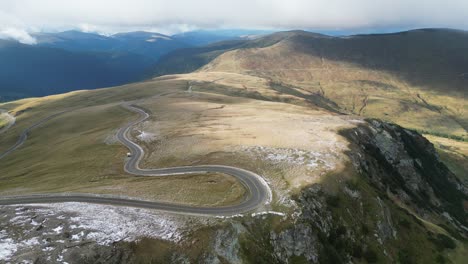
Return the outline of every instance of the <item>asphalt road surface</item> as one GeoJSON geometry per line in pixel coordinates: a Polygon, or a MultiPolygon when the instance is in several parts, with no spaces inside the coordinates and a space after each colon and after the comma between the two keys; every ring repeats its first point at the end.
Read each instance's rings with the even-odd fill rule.
{"type": "MultiPolygon", "coordinates": [[[[129,148],[131,155],[127,160],[124,166],[125,171],[138,177],[168,177],[172,175],[198,174],[202,173],[213,172],[226,174],[235,177],[246,187],[248,194],[241,203],[234,205],[218,207],[200,207],[178,204],[138,200],[87,194],[51,194],[20,196],[0,197],[0,205],[27,204],[50,203],[79,202],[134,207],[160,210],[170,212],[185,214],[228,216],[244,213],[255,209],[264,204],[271,199],[271,192],[269,186],[262,177],[252,172],[242,169],[234,167],[218,165],[187,166],[179,167],[152,169],[140,169],[139,164],[144,155],[144,150],[138,145],[128,138],[129,133],[133,126],[147,119],[150,116],[144,110],[136,106],[124,104],[124,107],[141,115],[138,119],[127,124],[118,131],[117,137],[123,144],[129,148]]],[[[40,121],[23,132],[16,144],[4,153],[0,155],[1,158],[9,154],[18,148],[26,140],[28,132],[35,127],[60,114],[58,113],[40,121]]]]}

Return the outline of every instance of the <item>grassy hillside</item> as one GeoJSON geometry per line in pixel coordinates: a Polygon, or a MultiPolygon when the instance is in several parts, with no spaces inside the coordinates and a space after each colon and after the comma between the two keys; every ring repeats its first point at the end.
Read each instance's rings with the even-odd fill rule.
{"type": "Polygon", "coordinates": [[[438,137],[431,135],[425,135],[436,147],[441,159],[464,183],[468,183],[468,142],[455,141],[451,139],[438,137]]]}
{"type": "MultiPolygon", "coordinates": [[[[166,178],[142,178],[126,175],[123,169],[126,149],[114,139],[117,129],[136,116],[119,105],[128,100],[146,109],[151,115],[149,119],[132,130],[131,135],[146,151],[142,167],[212,164],[232,165],[251,170],[265,177],[273,191],[273,201],[259,211],[273,210],[280,214],[250,215],[228,219],[190,222],[190,229],[179,244],[158,240],[146,240],[129,244],[121,242],[113,245],[113,251],[123,246],[136,252],[134,263],[169,259],[179,253],[194,262],[207,262],[211,253],[228,262],[256,263],[266,260],[270,263],[299,262],[345,263],[350,260],[360,263],[379,261],[385,263],[411,261],[424,264],[436,259],[443,261],[455,260],[465,253],[463,235],[428,202],[427,206],[416,207],[410,195],[397,195],[408,186],[420,186],[425,189],[415,195],[435,195],[428,186],[434,182],[421,177],[413,167],[403,167],[404,172],[397,171],[398,165],[386,171],[384,157],[367,153],[379,148],[399,151],[394,155],[412,161],[404,148],[419,151],[421,146],[393,139],[402,133],[382,132],[378,135],[357,137],[361,140],[379,140],[363,150],[359,142],[352,142],[349,136],[364,133],[367,122],[357,115],[342,115],[334,111],[335,106],[321,96],[283,85],[272,86],[271,80],[244,74],[220,72],[198,72],[190,74],[166,76],[145,82],[104,89],[74,92],[41,98],[32,98],[0,104],[0,108],[8,111],[17,118],[17,123],[0,136],[0,152],[13,144],[22,130],[48,115],[65,110],[70,110],[33,130],[25,144],[15,152],[1,160],[0,175],[0,195],[53,192],[80,192],[106,194],[199,205],[216,206],[237,203],[247,192],[240,183],[225,175],[213,174],[181,176],[166,178]],[[400,172],[420,181],[415,183],[411,180],[383,187],[378,184],[394,183],[400,172]],[[325,109],[317,104],[325,104],[330,110],[325,109]],[[396,176],[387,176],[393,170],[396,176]]],[[[410,139],[422,139],[415,133],[410,139]]]]}
{"type": "Polygon", "coordinates": [[[176,92],[186,88],[186,82],[174,81],[170,82],[144,83],[116,88],[104,89],[93,91],[81,91],[35,99],[27,99],[1,104],[1,108],[9,110],[17,119],[17,123],[3,134],[0,140],[0,151],[5,150],[16,141],[20,132],[35,122],[53,113],[70,110],[64,114],[33,130],[30,134],[28,141],[14,153],[2,159],[1,174],[2,183],[0,190],[2,194],[15,194],[53,192],[86,192],[119,195],[203,205],[218,205],[236,202],[243,197],[244,187],[232,178],[217,174],[195,175],[166,178],[153,178],[141,179],[126,175],[122,168],[127,149],[115,140],[115,134],[118,128],[136,116],[119,105],[121,101],[147,98],[161,93],[176,92]],[[201,196],[200,193],[209,193],[209,196],[201,196]],[[232,190],[228,194],[225,190],[232,190]]]}
{"type": "MultiPolygon", "coordinates": [[[[53,113],[64,111],[69,111],[32,131],[29,139],[19,150],[2,160],[1,177],[4,181],[0,189],[4,193],[13,193],[75,191],[88,191],[112,194],[132,195],[162,199],[178,199],[206,203],[209,196],[174,195],[174,190],[166,187],[166,192],[153,192],[153,188],[139,188],[139,193],[132,192],[138,181],[124,175],[122,168],[125,148],[115,141],[114,135],[118,128],[133,116],[118,105],[123,101],[139,100],[138,104],[150,110],[153,114],[152,119],[136,129],[133,134],[146,149],[148,153],[143,164],[148,167],[202,164],[219,164],[245,167],[254,170],[271,170],[270,166],[254,161],[249,163],[259,144],[271,147],[272,154],[277,149],[308,148],[324,156],[317,161],[321,164],[312,170],[308,169],[305,162],[286,178],[287,185],[296,190],[319,179],[303,175],[323,174],[328,169],[340,166],[340,160],[345,157],[333,156],[328,157],[325,153],[342,149],[345,145],[336,136],[336,130],[353,124],[338,116],[331,115],[318,108],[304,107],[308,103],[302,99],[270,91],[267,80],[244,75],[219,73],[215,74],[197,74],[165,77],[146,82],[119,87],[89,91],[79,91],[49,97],[26,99],[0,104],[0,108],[7,110],[17,118],[17,124],[5,132],[0,139],[0,152],[14,144],[20,132],[35,122],[53,113]],[[320,147],[309,143],[328,137],[331,142],[320,147]],[[291,130],[283,134],[281,127],[276,126],[278,122],[286,124],[291,130]],[[142,131],[151,136],[149,141],[139,137],[142,131]],[[313,134],[303,131],[303,127],[309,127],[313,134]],[[307,118],[324,126],[315,126],[307,118]],[[192,85],[192,94],[186,91],[192,85]],[[246,156],[238,151],[251,153],[246,156]],[[272,130],[277,136],[270,137],[272,130]],[[15,164],[24,164],[20,168],[15,164]]],[[[224,196],[221,200],[234,202],[244,190],[236,183],[212,174],[213,179],[205,181],[219,184],[219,195],[224,196]],[[228,185],[231,192],[223,192],[228,185]]],[[[200,177],[191,177],[196,182],[186,181],[188,193],[199,191],[200,177]]],[[[173,178],[169,179],[152,179],[155,189],[182,179],[173,178]]],[[[271,171],[271,176],[286,172],[290,166],[285,164],[271,171]]],[[[272,180],[279,181],[282,189],[287,190],[282,179],[275,175],[272,180]]],[[[217,186],[210,186],[214,192],[217,186]]]]}
{"type": "MultiPolygon", "coordinates": [[[[392,34],[370,35],[361,35],[345,37],[333,37],[300,31],[282,32],[251,41],[242,48],[257,48],[268,47],[278,44],[283,47],[284,53],[276,53],[277,58],[286,58],[287,51],[299,55],[307,56],[302,61],[292,60],[275,60],[273,64],[267,65],[259,52],[253,59],[259,59],[256,65],[250,65],[246,62],[238,61],[247,70],[295,71],[300,70],[305,71],[309,68],[338,67],[359,67],[364,69],[380,71],[396,75],[413,86],[419,86],[442,90],[446,92],[461,91],[465,89],[468,79],[466,75],[468,68],[467,46],[468,42],[468,33],[463,31],[436,29],[423,29],[392,34]]],[[[308,79],[306,71],[300,77],[308,79]]],[[[299,76],[290,76],[298,78],[299,76]]]]}
{"type": "Polygon", "coordinates": [[[240,47],[222,54],[199,70],[210,72],[234,72],[264,77],[271,80],[272,88],[284,86],[283,92],[304,96],[317,96],[335,104],[337,111],[386,120],[430,134],[462,140],[468,140],[468,106],[466,98],[468,63],[468,33],[462,31],[446,30],[417,30],[401,33],[378,35],[367,35],[338,38],[298,31],[278,33],[252,41],[240,47]]]}
{"type": "Polygon", "coordinates": [[[230,41],[225,41],[201,47],[187,48],[174,51],[164,56],[154,65],[152,73],[155,76],[159,76],[177,73],[188,73],[194,71],[203,66],[224,52],[242,46],[246,41],[244,40],[234,40],[230,41]]]}

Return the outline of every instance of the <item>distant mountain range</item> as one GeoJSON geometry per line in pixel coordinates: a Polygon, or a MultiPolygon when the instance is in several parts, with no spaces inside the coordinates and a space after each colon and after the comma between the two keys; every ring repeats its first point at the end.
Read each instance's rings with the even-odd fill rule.
{"type": "MultiPolygon", "coordinates": [[[[243,40],[227,41],[202,47],[189,48],[176,50],[162,57],[156,66],[154,71],[156,75],[194,71],[213,61],[207,68],[215,68],[221,71],[248,72],[255,75],[262,75],[271,78],[279,77],[293,81],[325,80],[319,70],[328,71],[347,68],[360,68],[364,70],[384,71],[395,75],[411,84],[441,90],[461,91],[466,90],[468,83],[468,32],[448,29],[421,29],[397,33],[361,35],[342,37],[335,37],[303,31],[295,31],[279,32],[251,40],[243,40]],[[315,74],[310,73],[315,70],[315,74]]],[[[337,81],[345,76],[335,76],[337,81]]]]}
{"type": "Polygon", "coordinates": [[[35,33],[31,35],[37,40],[37,45],[25,45],[12,40],[0,40],[0,101],[11,100],[26,97],[47,95],[81,89],[91,89],[102,87],[114,86],[145,79],[153,75],[154,65],[160,57],[174,50],[199,46],[218,41],[246,38],[251,31],[221,31],[217,32],[205,31],[190,32],[171,36],[148,32],[137,32],[121,33],[109,36],[77,31],[66,31],[57,33],[35,33]]]}
{"type": "Polygon", "coordinates": [[[445,29],[424,29],[388,34],[377,34],[336,37],[302,31],[291,31],[269,34],[265,31],[231,30],[188,32],[171,36],[148,32],[130,32],[107,36],[77,31],[68,31],[57,33],[38,33],[32,34],[37,41],[37,45],[26,45],[6,40],[0,40],[0,100],[10,100],[24,97],[39,96],[79,89],[89,89],[119,85],[166,74],[190,72],[204,67],[222,71],[240,72],[257,75],[290,83],[325,82],[342,83],[364,81],[382,82],[384,77],[368,77],[375,73],[388,73],[413,86],[449,91],[465,91],[468,80],[468,32],[445,29]]]}
{"type": "Polygon", "coordinates": [[[180,40],[173,39],[172,37],[156,33],[144,32],[139,32],[121,33],[110,36],[104,36],[91,33],[86,33],[78,31],[68,31],[59,33],[43,33],[33,34],[39,44],[36,45],[43,47],[49,47],[58,48],[70,51],[103,52],[121,52],[132,53],[144,56],[150,59],[156,60],[162,55],[176,49],[192,46],[192,44],[184,42],[180,40]]]}
{"type": "Polygon", "coordinates": [[[234,40],[245,39],[254,34],[263,34],[269,31],[226,30],[218,31],[195,31],[178,34],[170,36],[157,33],[147,32],[141,31],[115,34],[110,36],[106,36],[78,31],[68,31],[56,33],[36,33],[31,35],[38,41],[38,46],[58,48],[73,51],[117,52],[128,52],[145,56],[151,59],[157,59],[171,51],[184,48],[207,45],[211,43],[228,40],[234,40]]]}
{"type": "Polygon", "coordinates": [[[47,95],[82,89],[92,89],[107,86],[112,86],[140,80],[142,75],[153,62],[143,56],[129,53],[81,52],[73,52],[56,48],[26,45],[10,41],[0,41],[0,100],[9,100],[26,97],[47,95]]]}

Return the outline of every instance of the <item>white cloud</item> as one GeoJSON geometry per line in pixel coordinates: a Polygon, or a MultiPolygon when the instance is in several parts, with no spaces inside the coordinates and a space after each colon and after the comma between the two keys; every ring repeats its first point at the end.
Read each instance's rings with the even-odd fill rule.
{"type": "Polygon", "coordinates": [[[137,29],[158,29],[162,31],[179,31],[185,28],[216,28],[220,27],[253,28],[297,28],[320,29],[347,29],[381,27],[442,27],[467,28],[468,1],[464,0],[360,0],[201,0],[34,0],[1,0],[0,5],[0,31],[4,27],[13,26],[29,30],[36,28],[44,30],[62,30],[72,28],[81,28],[101,32],[127,31],[137,29]]]}
{"type": "Polygon", "coordinates": [[[32,37],[29,33],[22,29],[14,28],[8,28],[0,30],[0,39],[13,39],[25,44],[36,44],[36,39],[32,37]]]}

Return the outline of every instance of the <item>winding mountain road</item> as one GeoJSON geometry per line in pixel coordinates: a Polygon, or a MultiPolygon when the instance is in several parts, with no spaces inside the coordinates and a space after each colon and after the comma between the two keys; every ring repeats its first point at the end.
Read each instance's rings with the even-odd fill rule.
{"type": "MultiPolygon", "coordinates": [[[[126,172],[137,177],[167,177],[173,175],[198,174],[202,173],[213,172],[226,174],[234,177],[242,183],[248,191],[248,195],[241,203],[234,205],[218,207],[202,207],[153,201],[146,201],[86,194],[47,194],[23,196],[5,197],[0,197],[0,205],[27,204],[50,203],[79,202],[114,205],[160,210],[170,212],[184,214],[211,215],[220,216],[229,216],[251,211],[268,202],[271,198],[271,191],[268,185],[262,177],[252,172],[242,169],[234,167],[217,165],[188,166],[154,169],[140,169],[139,164],[144,155],[144,150],[137,144],[128,138],[131,128],[135,125],[147,119],[150,115],[139,107],[123,104],[124,107],[131,111],[138,112],[140,116],[137,120],[130,122],[120,129],[117,134],[118,140],[128,147],[132,155],[126,162],[124,166],[126,172]]],[[[31,129],[48,120],[44,119],[27,129],[21,134],[20,139],[15,145],[6,152],[0,155],[0,158],[9,154],[20,146],[27,139],[27,134],[31,129]]],[[[61,113],[52,115],[50,119],[61,113]]]]}
{"type": "Polygon", "coordinates": [[[26,140],[30,131],[35,128],[48,121],[68,111],[61,111],[63,112],[56,113],[52,115],[48,116],[43,119],[42,119],[35,123],[31,126],[26,129],[21,133],[19,138],[15,144],[11,147],[2,153],[0,153],[0,159],[8,155],[20,147],[26,140]]]}

